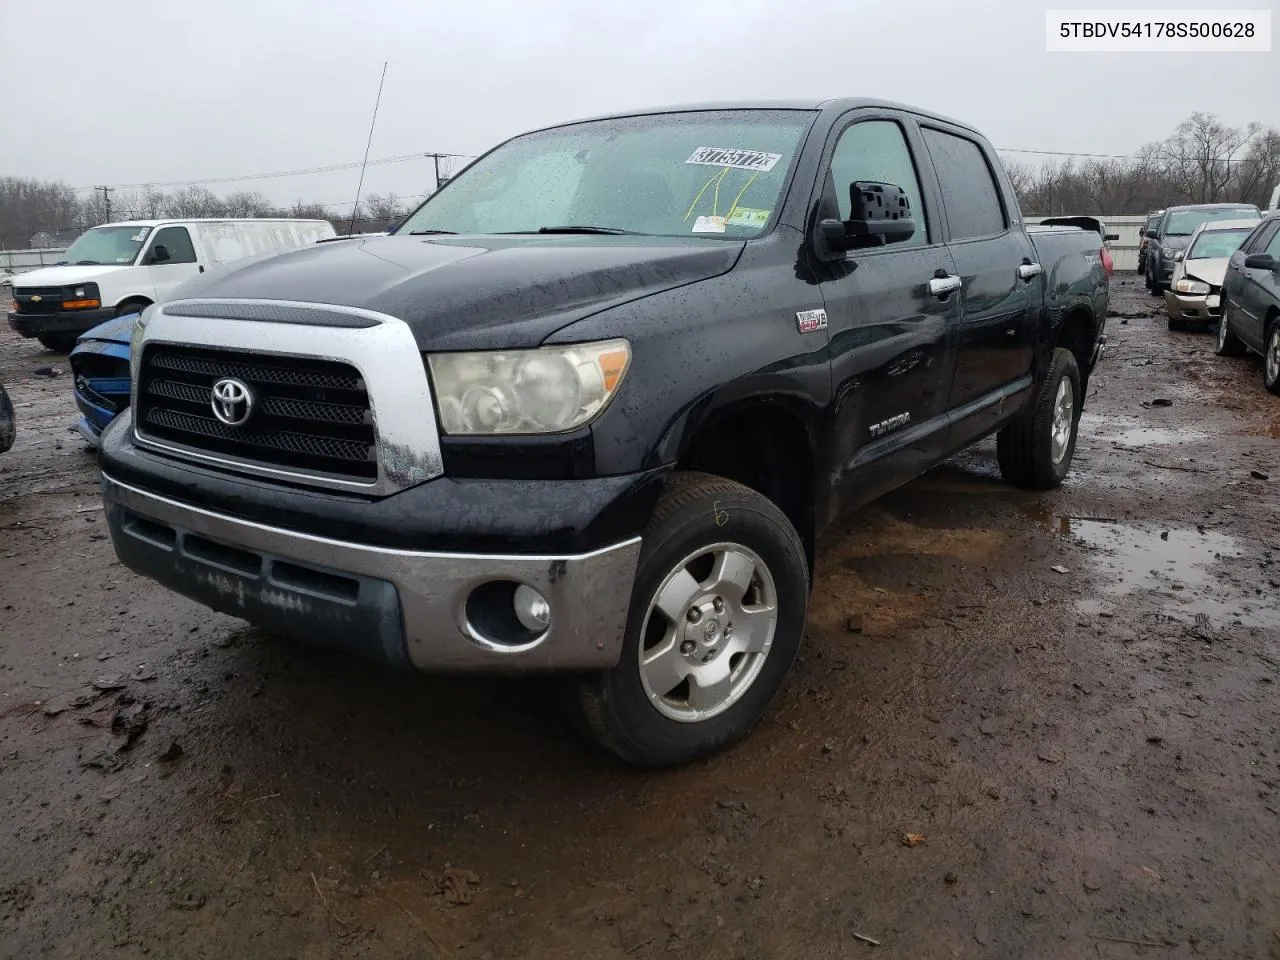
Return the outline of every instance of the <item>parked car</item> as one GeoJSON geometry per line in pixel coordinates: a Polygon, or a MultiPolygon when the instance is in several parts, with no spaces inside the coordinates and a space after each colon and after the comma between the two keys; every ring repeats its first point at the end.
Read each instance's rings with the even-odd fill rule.
{"type": "MultiPolygon", "coordinates": [[[[129,404],[129,346],[138,309],[117,308],[119,315],[82,333],[69,358],[73,379],[75,401],[82,415],[74,427],[92,448],[105,425],[129,404]]],[[[266,220],[187,221],[185,226],[197,240],[201,250],[215,252],[220,258],[218,265],[252,256],[268,255],[318,242],[339,239],[328,221],[266,220]]],[[[134,299],[135,306],[145,305],[134,299]]]]}
{"type": "Polygon", "coordinates": [[[1280,394],[1280,212],[1268,215],[1230,257],[1223,289],[1224,300],[1217,347],[1218,355],[1238,355],[1249,349],[1264,357],[1264,384],[1270,392],[1280,394]]]}
{"type": "Polygon", "coordinates": [[[1174,268],[1170,290],[1165,293],[1169,330],[1183,330],[1189,323],[1206,324],[1218,319],[1223,280],[1230,257],[1257,225],[1257,220],[1209,221],[1196,228],[1185,251],[1177,251],[1174,255],[1174,268]]]}
{"type": "Polygon", "coordinates": [[[1172,279],[1175,254],[1180,250],[1185,250],[1196,227],[1203,223],[1215,220],[1257,220],[1262,216],[1257,207],[1249,204],[1202,204],[1170,207],[1162,215],[1148,244],[1145,262],[1146,287],[1155,295],[1161,295],[1167,290],[1172,279]]]}
{"type": "Polygon", "coordinates": [[[0,383],[0,453],[4,453],[12,448],[15,438],[16,429],[14,408],[4,386],[0,383]]]}
{"type": "Polygon", "coordinates": [[[1089,231],[1098,233],[1101,241],[1099,256],[1109,281],[1113,275],[1114,269],[1114,262],[1110,250],[1110,242],[1118,239],[1118,235],[1109,232],[1104,222],[1092,216],[1073,215],[1045,218],[1040,221],[1040,226],[1075,226],[1089,231]]]}
{"type": "Polygon", "coordinates": [[[1143,227],[1139,231],[1139,244],[1137,258],[1137,272],[1145,276],[1146,266],[1146,250],[1151,237],[1165,210],[1161,209],[1149,214],[1143,227]]]}
{"type": "Polygon", "coordinates": [[[207,605],[297,638],[428,671],[562,672],[577,716],[594,739],[635,764],[676,764],[711,754],[747,732],[782,685],[803,638],[817,537],[834,517],[893,488],[992,433],[1002,476],[1017,487],[1053,489],[1068,475],[1089,376],[1104,348],[1108,290],[1098,232],[1071,226],[1027,227],[994,148],[972,127],[915,109],[861,99],[687,108],[587,120],[514,137],[465,168],[386,237],[333,243],[198,278],[142,315],[132,347],[135,402],[101,437],[102,489],[113,542],[123,564],[207,605]]]}
{"type": "Polygon", "coordinates": [[[137,313],[146,306],[164,298],[182,282],[223,264],[257,255],[295,248],[335,234],[327,220],[264,219],[210,219],[202,220],[141,220],[102,225],[88,230],[70,245],[61,264],[22,274],[14,279],[8,322],[23,337],[36,338],[48,349],[65,352],[73,347],[78,335],[114,317],[137,313]]]}

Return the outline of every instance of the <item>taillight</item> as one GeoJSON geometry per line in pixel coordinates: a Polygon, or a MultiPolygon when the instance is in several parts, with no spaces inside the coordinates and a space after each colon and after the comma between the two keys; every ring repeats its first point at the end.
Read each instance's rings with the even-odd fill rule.
{"type": "Polygon", "coordinates": [[[1109,280],[1113,273],[1113,260],[1108,248],[1104,245],[1100,250],[1100,257],[1109,280]]]}

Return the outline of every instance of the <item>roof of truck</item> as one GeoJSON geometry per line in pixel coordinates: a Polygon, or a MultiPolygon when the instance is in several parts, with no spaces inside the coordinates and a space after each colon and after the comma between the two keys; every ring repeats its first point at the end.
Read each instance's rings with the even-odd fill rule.
{"type": "Polygon", "coordinates": [[[553,124],[547,128],[591,121],[667,113],[732,110],[800,110],[809,111],[828,110],[843,111],[861,107],[893,109],[967,129],[975,133],[980,133],[971,125],[949,117],[919,108],[895,102],[870,98],[834,98],[721,101],[699,102],[632,109],[613,113],[570,120],[559,124],[553,124]]]}
{"type": "Polygon", "coordinates": [[[1168,207],[1165,212],[1169,212],[1200,209],[1258,209],[1254,204],[1243,202],[1225,202],[1221,203],[1187,204],[1168,207]]]}

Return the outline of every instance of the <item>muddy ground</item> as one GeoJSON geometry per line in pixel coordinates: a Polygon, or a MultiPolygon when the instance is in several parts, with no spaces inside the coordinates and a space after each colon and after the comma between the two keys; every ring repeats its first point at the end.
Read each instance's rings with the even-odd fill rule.
{"type": "Polygon", "coordinates": [[[136,578],[115,563],[96,496],[95,461],[66,429],[73,417],[69,377],[38,378],[36,369],[67,362],[5,332],[0,338],[0,371],[21,416],[16,449],[0,458],[0,957],[599,958],[1280,957],[1280,495],[1280,399],[1264,393],[1258,358],[1216,359],[1209,333],[1172,334],[1135,280],[1115,283],[1110,353],[1093,380],[1071,479],[1047,497],[1012,491],[1000,483],[988,443],[843,523],[822,549],[807,648],[787,688],[754,736],[717,760],[661,774],[626,769],[567,730],[535,683],[405,677],[258,633],[136,578]]]}

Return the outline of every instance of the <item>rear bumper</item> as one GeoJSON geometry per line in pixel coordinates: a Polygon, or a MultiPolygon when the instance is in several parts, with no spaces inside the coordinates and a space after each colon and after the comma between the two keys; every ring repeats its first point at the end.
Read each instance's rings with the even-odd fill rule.
{"type": "Polygon", "coordinates": [[[586,554],[561,556],[427,552],[374,546],[297,532],[185,504],[120,481],[103,472],[102,489],[110,531],[118,556],[126,566],[210,607],[302,641],[334,647],[384,662],[432,672],[586,670],[611,667],[620,654],[641,542],[638,536],[586,554]],[[511,622],[510,593],[485,584],[527,584],[549,601],[551,624],[541,635],[513,636],[502,624],[511,622]]]}
{"type": "Polygon", "coordinates": [[[64,311],[41,314],[32,314],[8,312],[7,316],[10,327],[23,337],[32,338],[45,334],[81,334],[114,317],[114,311],[111,307],[89,310],[64,311]]]}

